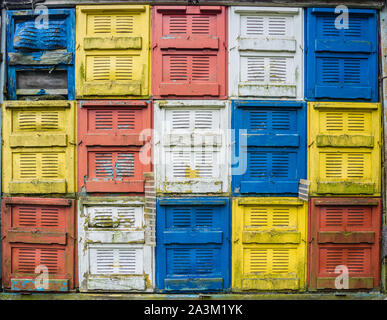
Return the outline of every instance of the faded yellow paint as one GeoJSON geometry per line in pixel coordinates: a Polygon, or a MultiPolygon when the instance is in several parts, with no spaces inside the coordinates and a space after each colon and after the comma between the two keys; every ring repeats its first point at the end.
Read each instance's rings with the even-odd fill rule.
{"type": "Polygon", "coordinates": [[[199,175],[199,170],[195,169],[190,169],[192,168],[188,165],[186,165],[185,176],[187,178],[197,178],[201,177],[199,175]]]}
{"type": "Polygon", "coordinates": [[[380,196],[381,186],[381,123],[380,104],[374,103],[330,102],[308,102],[308,178],[311,182],[310,189],[310,194],[314,196],[330,195],[337,196],[380,196]]]}
{"type": "Polygon", "coordinates": [[[234,198],[232,210],[232,288],[233,292],[252,291],[292,290],[303,291],[306,287],[306,257],[307,203],[295,198],[268,198],[234,198]]]}
{"type": "Polygon", "coordinates": [[[76,98],[81,99],[96,99],[100,98],[119,99],[131,99],[148,98],[150,94],[150,5],[91,5],[89,6],[77,6],[76,12],[76,61],[75,66],[76,98]]]}
{"type": "Polygon", "coordinates": [[[3,108],[3,192],[7,194],[50,194],[54,193],[71,194],[76,192],[76,111],[75,102],[71,101],[4,101],[3,108]]]}

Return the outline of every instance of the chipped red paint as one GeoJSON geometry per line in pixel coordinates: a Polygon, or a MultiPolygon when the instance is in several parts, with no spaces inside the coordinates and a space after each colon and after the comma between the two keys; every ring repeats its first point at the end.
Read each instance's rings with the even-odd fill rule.
{"type": "Polygon", "coordinates": [[[223,6],[153,6],[152,23],[161,27],[153,28],[152,41],[152,93],[155,98],[170,99],[189,99],[193,98],[208,99],[227,99],[227,87],[226,83],[227,73],[227,8],[223,6]]]}
{"type": "Polygon", "coordinates": [[[41,271],[36,272],[38,266],[46,266],[49,274],[48,287],[45,291],[66,291],[73,290],[75,286],[74,275],[76,262],[75,247],[75,200],[61,199],[4,197],[2,201],[2,243],[3,255],[2,259],[3,267],[3,289],[13,291],[43,291],[35,286],[35,279],[41,271]]]}
{"type": "Polygon", "coordinates": [[[132,193],[136,194],[144,192],[144,182],[143,173],[152,170],[152,163],[143,163],[141,157],[147,158],[152,156],[149,143],[152,124],[152,103],[148,101],[97,100],[99,101],[78,101],[78,192],[97,193],[132,193]]]}
{"type": "Polygon", "coordinates": [[[379,287],[380,266],[379,255],[381,220],[381,198],[312,198],[309,203],[308,262],[308,279],[309,289],[315,290],[330,289],[336,289],[335,280],[342,272],[335,273],[336,266],[345,265],[349,272],[349,289],[371,289],[379,287]]]}

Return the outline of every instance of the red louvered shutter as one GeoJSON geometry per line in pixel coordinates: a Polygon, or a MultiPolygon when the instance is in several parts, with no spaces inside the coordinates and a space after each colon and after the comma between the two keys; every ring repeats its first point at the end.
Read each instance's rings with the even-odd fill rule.
{"type": "Polygon", "coordinates": [[[348,268],[349,276],[349,289],[371,289],[379,286],[379,249],[381,220],[381,200],[377,198],[313,198],[310,203],[309,217],[310,221],[308,268],[309,266],[308,279],[310,289],[336,289],[335,280],[342,272],[335,273],[336,267],[341,266],[348,268]]]}
{"type": "Polygon", "coordinates": [[[105,192],[113,192],[122,193],[127,192],[144,193],[144,182],[143,173],[151,170],[151,161],[145,161],[151,156],[148,147],[148,134],[145,130],[151,128],[151,102],[127,101],[81,101],[79,105],[78,130],[79,134],[78,153],[78,190],[92,193],[105,192]]]}
{"type": "Polygon", "coordinates": [[[153,29],[153,66],[152,85],[154,97],[163,98],[169,97],[188,98],[196,97],[207,98],[226,98],[226,43],[225,39],[226,25],[226,8],[219,6],[197,6],[193,7],[179,6],[155,6],[153,12],[153,23],[163,27],[153,29]]]}
{"type": "Polygon", "coordinates": [[[3,286],[6,290],[17,291],[39,291],[43,290],[36,287],[35,280],[44,269],[48,271],[48,283],[44,291],[71,291],[74,287],[75,255],[75,201],[66,199],[18,198],[2,198],[2,220],[3,226],[2,230],[3,266],[3,286]]]}

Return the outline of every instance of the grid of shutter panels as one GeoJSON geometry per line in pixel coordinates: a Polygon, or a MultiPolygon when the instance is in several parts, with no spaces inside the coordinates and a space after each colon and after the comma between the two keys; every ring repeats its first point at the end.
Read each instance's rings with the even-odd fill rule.
{"type": "Polygon", "coordinates": [[[293,195],[298,194],[298,181],[306,178],[306,104],[297,102],[263,101],[239,101],[232,102],[232,110],[233,114],[232,121],[234,147],[232,165],[232,192],[236,195],[260,194],[293,195]]]}
{"type": "Polygon", "coordinates": [[[283,8],[235,7],[230,7],[229,22],[229,92],[230,97],[235,98],[241,97],[250,98],[303,99],[303,10],[299,8],[283,8]]]}
{"type": "Polygon", "coordinates": [[[229,286],[230,273],[229,240],[230,225],[229,216],[229,199],[221,197],[208,197],[204,198],[198,197],[186,198],[181,197],[177,198],[157,198],[156,235],[157,240],[156,253],[157,264],[156,277],[157,288],[162,291],[225,291],[229,286]]]}
{"type": "Polygon", "coordinates": [[[309,288],[314,289],[336,289],[335,278],[342,272],[335,269],[348,270],[348,289],[370,289],[379,287],[379,251],[381,220],[381,198],[312,198],[310,205],[310,211],[309,216],[311,228],[309,232],[309,259],[308,266],[309,288]]]}
{"type": "Polygon", "coordinates": [[[155,159],[159,159],[156,165],[156,187],[158,193],[221,193],[228,192],[229,186],[229,149],[230,145],[228,129],[229,125],[229,103],[225,101],[197,100],[170,100],[166,101],[155,102],[155,119],[159,119],[155,122],[155,159]]]}
{"type": "Polygon", "coordinates": [[[277,290],[294,290],[301,291],[306,289],[306,249],[307,207],[306,203],[296,198],[233,198],[233,238],[232,242],[233,280],[232,289],[236,292],[242,291],[277,290]]]}
{"type": "Polygon", "coordinates": [[[345,100],[378,102],[378,40],[377,11],[365,9],[348,9],[348,26],[342,26],[343,22],[337,15],[334,8],[307,8],[306,53],[306,63],[307,67],[306,78],[306,97],[310,100],[345,100]]]}
{"type": "Polygon", "coordinates": [[[3,105],[3,158],[6,169],[3,173],[3,192],[9,194],[75,194],[75,103],[68,101],[6,101],[3,105]]]}
{"type": "Polygon", "coordinates": [[[152,62],[154,72],[152,76],[152,90],[154,98],[181,99],[189,99],[193,97],[197,99],[203,99],[226,98],[226,60],[226,7],[220,6],[154,6],[153,11],[153,25],[160,26],[152,29],[153,53],[152,62]]]}
{"type": "Polygon", "coordinates": [[[380,140],[381,133],[380,122],[380,104],[372,103],[312,102],[308,104],[309,113],[308,126],[308,146],[309,178],[311,182],[310,191],[312,195],[327,195],[380,196],[381,172],[380,155],[381,151],[380,140]]]}
{"type": "Polygon", "coordinates": [[[144,180],[143,173],[151,170],[151,163],[147,160],[150,156],[148,148],[150,141],[150,130],[152,122],[152,105],[151,101],[117,100],[94,100],[92,101],[79,101],[78,106],[78,188],[88,193],[112,192],[117,193],[131,192],[138,193],[144,193],[144,180]]]}
{"type": "Polygon", "coordinates": [[[2,197],[2,225],[3,253],[2,257],[3,269],[3,289],[13,291],[70,291],[76,286],[74,274],[75,250],[75,200],[62,199],[2,197]],[[35,277],[43,271],[48,271],[49,279],[46,288],[36,288],[35,277]]]}
{"type": "Polygon", "coordinates": [[[122,5],[118,6],[77,6],[77,47],[76,70],[76,98],[90,99],[107,98],[125,99],[146,98],[150,95],[149,81],[150,77],[150,45],[149,41],[150,23],[150,5],[122,5]]]}
{"type": "Polygon", "coordinates": [[[81,292],[96,291],[130,291],[149,292],[153,291],[154,273],[154,248],[147,243],[145,238],[144,197],[110,197],[104,198],[98,197],[80,198],[79,204],[78,233],[79,265],[79,288],[81,292]]]}
{"type": "Polygon", "coordinates": [[[8,96],[8,100],[20,100],[37,99],[41,100],[50,99],[74,100],[74,70],[75,36],[74,28],[75,20],[75,9],[48,9],[46,18],[39,19],[35,11],[27,10],[7,10],[7,30],[8,96]]]}

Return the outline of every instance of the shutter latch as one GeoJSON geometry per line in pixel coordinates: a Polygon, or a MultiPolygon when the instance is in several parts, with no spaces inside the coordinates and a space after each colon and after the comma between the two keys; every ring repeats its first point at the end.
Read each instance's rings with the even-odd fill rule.
{"type": "Polygon", "coordinates": [[[238,238],[234,240],[234,244],[235,243],[239,242],[239,238],[238,238]]]}

